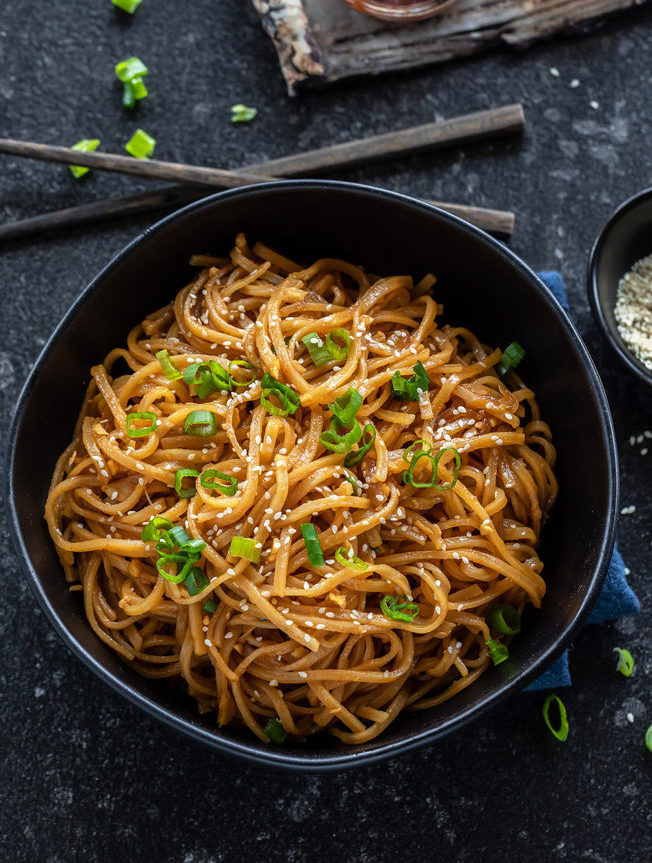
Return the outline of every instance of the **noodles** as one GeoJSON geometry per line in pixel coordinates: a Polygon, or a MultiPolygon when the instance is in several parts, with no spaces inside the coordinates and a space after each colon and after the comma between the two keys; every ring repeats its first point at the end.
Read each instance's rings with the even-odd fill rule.
{"type": "Polygon", "coordinates": [[[468,329],[436,323],[440,310],[429,292],[436,280],[429,275],[415,287],[410,277],[374,278],[347,262],[323,258],[305,269],[258,243],[250,248],[241,234],[229,259],[197,257],[201,272],[169,305],[152,313],[128,335],[126,349],[115,349],[95,368],[73,439],[54,470],[45,516],[69,583],[83,586],[84,608],[94,633],[144,676],[180,680],[203,712],[215,711],[218,724],[244,724],[264,742],[276,716],[287,734],[302,738],[325,729],[351,745],[376,738],[403,710],[422,710],[446,700],[474,682],[487,667],[496,643],[505,654],[513,630],[495,630],[490,612],[500,604],[511,605],[510,620],[529,603],[539,608],[546,589],[536,548],[543,520],[556,496],[553,444],[532,393],[512,372],[502,380],[494,370],[502,352],[485,347],[468,329]]]}

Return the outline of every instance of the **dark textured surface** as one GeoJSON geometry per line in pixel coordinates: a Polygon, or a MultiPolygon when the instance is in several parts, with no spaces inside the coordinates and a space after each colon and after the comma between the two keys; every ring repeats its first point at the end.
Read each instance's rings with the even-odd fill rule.
{"type": "MultiPolygon", "coordinates": [[[[649,701],[652,442],[629,443],[652,426],[652,391],[626,375],[598,335],[586,301],[584,271],[590,245],[601,223],[618,202],[649,183],[649,142],[652,137],[652,10],[624,15],[582,41],[556,40],[524,54],[502,54],[431,70],[355,82],[293,102],[286,97],[273,52],[244,0],[146,0],[134,18],[120,17],[106,0],[92,4],[28,1],[0,8],[0,133],[61,144],[97,135],[105,149],[118,151],[138,124],[158,138],[158,157],[227,167],[510,101],[523,100],[529,123],[525,137],[351,172],[346,176],[418,195],[516,210],[519,223],[511,246],[533,266],[563,269],[576,320],[602,373],[614,412],[622,466],[622,505],[637,508],[620,520],[619,543],[645,611],[638,618],[586,628],[570,655],[575,687],[564,693],[572,730],[564,746],[550,736],[540,720],[541,694],[522,695],[475,726],[435,746],[382,765],[333,776],[295,776],[268,773],[195,748],[116,697],[61,646],[26,590],[5,526],[1,529],[2,597],[0,611],[2,703],[0,860],[57,863],[132,860],[184,863],[227,861],[392,860],[399,857],[470,861],[487,852],[504,860],[639,861],[649,853],[649,773],[652,760],[642,741],[652,717],[649,701]],[[150,66],[150,97],[133,116],[123,113],[111,65],[134,53],[150,66]],[[259,118],[249,127],[231,127],[228,107],[239,100],[260,107],[259,118]],[[613,672],[613,646],[629,646],[638,663],[629,681],[613,672]]],[[[151,219],[145,216],[0,248],[0,283],[4,322],[0,354],[0,389],[3,432],[22,381],[53,326],[86,281],[151,219]]],[[[97,173],[76,184],[65,169],[1,157],[0,217],[5,220],[136,188],[132,180],[97,173]]]]}

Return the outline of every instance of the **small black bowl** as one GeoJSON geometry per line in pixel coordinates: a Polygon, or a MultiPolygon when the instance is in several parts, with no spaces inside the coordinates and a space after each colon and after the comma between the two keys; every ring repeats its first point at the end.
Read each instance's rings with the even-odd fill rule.
{"type": "Polygon", "coordinates": [[[600,230],[590,255],[588,269],[588,282],[589,298],[594,315],[610,345],[629,369],[649,384],[652,384],[652,371],[631,352],[620,335],[615,317],[615,308],[618,284],[621,277],[627,273],[638,260],[652,254],[652,187],[635,195],[620,205],[600,230]]]}
{"type": "Polygon", "coordinates": [[[613,428],[604,391],[586,349],[564,311],[536,275],[507,248],[458,218],[409,197],[353,184],[322,181],[285,181],[221,193],[195,203],[160,221],[119,253],[82,293],[48,342],[26,382],[13,422],[8,465],[10,520],[28,580],[47,617],[67,645],[97,675],[133,703],[182,732],[221,751],[266,764],[301,770],[339,769],[396,755],[460,728],[532,681],[562,652],[596,600],[612,550],[618,493],[617,463],[613,428]],[[381,274],[436,272],[436,295],[445,308],[445,319],[471,327],[486,344],[505,345],[516,338],[527,348],[522,374],[536,391],[543,417],[551,424],[558,453],[557,473],[562,491],[543,532],[542,552],[548,589],[541,611],[528,610],[521,635],[512,643],[510,660],[488,671],[475,684],[432,710],[401,715],[379,739],[351,748],[326,735],[282,746],[265,746],[246,730],[217,726],[214,715],[199,715],[194,700],[165,682],[142,678],[94,635],[86,620],[79,594],[69,592],[42,515],[52,468],[70,438],[92,366],[116,345],[123,344],[132,325],[171,299],[192,274],[187,262],[192,253],[226,253],[239,230],[264,241],[288,256],[307,262],[319,256],[340,256],[381,274]]]}

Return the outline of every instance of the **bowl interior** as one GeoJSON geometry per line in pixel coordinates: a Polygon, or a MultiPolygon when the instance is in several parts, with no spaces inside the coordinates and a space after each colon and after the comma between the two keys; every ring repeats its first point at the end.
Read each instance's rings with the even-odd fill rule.
{"type": "Polygon", "coordinates": [[[10,479],[15,532],[28,565],[28,576],[52,622],[74,651],[104,679],[142,707],[196,737],[224,749],[266,761],[307,768],[334,767],[389,755],[444,732],[476,715],[538,674],[565,645],[571,629],[587,612],[600,587],[602,571],[611,551],[616,491],[616,473],[611,423],[602,388],[585,350],[557,303],[530,271],[498,243],[455,218],[407,198],[347,184],[291,181],[226,193],[196,203],[149,230],[125,250],[96,278],[65,318],[41,356],[27,384],[15,421],[10,479]],[[556,470],[562,490],[544,532],[542,555],[549,589],[541,611],[528,611],[523,632],[513,644],[511,660],[487,672],[476,684],[434,710],[403,715],[380,738],[354,750],[326,736],[307,743],[269,749],[239,729],[217,727],[213,716],[198,716],[192,700],[166,683],[142,679],[96,638],[87,624],[78,594],[68,592],[42,516],[51,471],[57,457],[70,440],[91,367],[113,347],[124,343],[129,329],[152,310],[169,301],[192,274],[187,262],[192,253],[228,253],[239,230],[251,240],[260,239],[304,263],[321,256],[338,256],[362,264],[376,274],[437,274],[436,298],[444,304],[444,320],[470,326],[486,343],[503,346],[516,338],[528,351],[522,366],[524,379],[536,390],[543,417],[551,424],[559,456],[556,470]]]}
{"type": "Polygon", "coordinates": [[[652,188],[626,203],[618,209],[602,230],[593,253],[590,268],[592,298],[600,322],[611,345],[632,370],[652,384],[652,372],[630,350],[620,335],[615,316],[615,308],[618,284],[621,277],[626,274],[637,261],[652,254],[652,188]]]}

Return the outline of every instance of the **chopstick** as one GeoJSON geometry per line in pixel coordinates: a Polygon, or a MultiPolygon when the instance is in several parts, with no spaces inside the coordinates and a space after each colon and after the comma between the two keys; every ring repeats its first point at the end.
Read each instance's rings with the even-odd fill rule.
{"type": "MultiPolygon", "coordinates": [[[[142,160],[116,154],[79,152],[70,148],[0,138],[0,152],[47,161],[82,165],[93,168],[152,178],[177,180],[192,186],[230,188],[254,182],[263,182],[275,179],[277,174],[291,176],[352,166],[371,161],[493,137],[523,130],[525,122],[523,108],[519,103],[441,121],[330,146],[249,166],[232,171],[151,160],[142,160]]],[[[85,205],[69,208],[8,224],[0,228],[0,238],[9,239],[48,229],[67,226],[119,214],[140,212],[192,200],[203,195],[196,189],[167,187],[155,191],[115,197],[85,205]]],[[[513,231],[514,213],[446,203],[443,207],[490,232],[508,235],[513,231]]]]}
{"type": "MultiPolygon", "coordinates": [[[[73,226],[112,217],[117,215],[134,214],[180,205],[205,196],[207,190],[173,186],[166,186],[153,191],[121,196],[116,196],[87,204],[61,209],[37,216],[15,221],[0,226],[0,240],[17,239],[50,230],[73,226]]],[[[514,228],[515,216],[512,212],[434,201],[429,201],[433,204],[466,220],[489,233],[510,236],[514,228]]]]}

